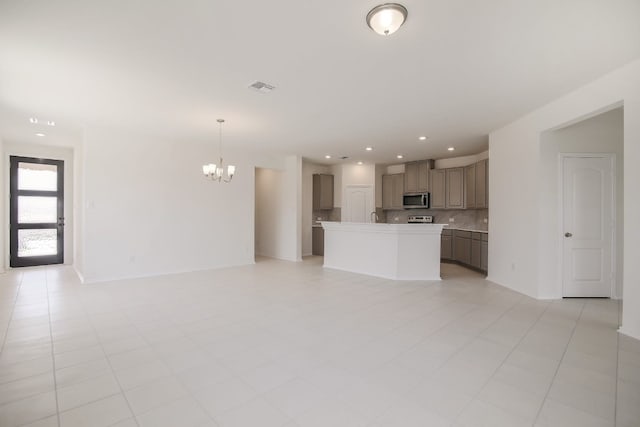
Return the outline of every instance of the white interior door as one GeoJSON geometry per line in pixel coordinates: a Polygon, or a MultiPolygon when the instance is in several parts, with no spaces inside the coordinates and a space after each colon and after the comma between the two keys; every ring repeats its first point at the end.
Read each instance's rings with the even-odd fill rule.
{"type": "Polygon", "coordinates": [[[342,222],[352,222],[367,223],[371,222],[371,213],[375,210],[374,203],[374,194],[372,186],[361,185],[355,186],[345,186],[343,205],[342,216],[342,222]]]}
{"type": "Polygon", "coordinates": [[[611,297],[613,281],[613,270],[614,198],[612,169],[613,158],[610,154],[596,157],[576,157],[564,156],[562,160],[563,178],[562,208],[563,222],[563,297],[611,297]]]}

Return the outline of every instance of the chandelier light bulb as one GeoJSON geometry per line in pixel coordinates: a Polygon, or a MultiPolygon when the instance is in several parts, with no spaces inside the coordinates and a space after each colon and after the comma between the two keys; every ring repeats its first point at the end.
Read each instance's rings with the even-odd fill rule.
{"type": "Polygon", "coordinates": [[[235,173],[236,169],[235,165],[227,165],[227,173],[225,178],[225,170],[222,157],[222,124],[224,123],[224,119],[216,119],[219,124],[219,152],[220,156],[218,164],[213,164],[211,163],[203,165],[202,168],[203,174],[212,181],[223,182],[227,183],[231,181],[235,173]]]}

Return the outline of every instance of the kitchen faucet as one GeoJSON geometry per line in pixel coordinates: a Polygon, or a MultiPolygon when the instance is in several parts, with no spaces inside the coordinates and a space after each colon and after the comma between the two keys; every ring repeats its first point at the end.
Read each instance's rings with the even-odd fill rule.
{"type": "Polygon", "coordinates": [[[374,210],[370,215],[371,223],[378,223],[376,222],[380,219],[379,218],[376,212],[374,210]]]}

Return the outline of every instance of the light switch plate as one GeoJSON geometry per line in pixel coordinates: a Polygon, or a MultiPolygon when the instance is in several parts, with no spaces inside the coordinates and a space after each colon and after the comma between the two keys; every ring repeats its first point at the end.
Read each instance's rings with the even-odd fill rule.
{"type": "Polygon", "coordinates": [[[450,219],[449,217],[449,222],[453,223],[454,221],[455,223],[455,218],[451,217],[450,219]]]}

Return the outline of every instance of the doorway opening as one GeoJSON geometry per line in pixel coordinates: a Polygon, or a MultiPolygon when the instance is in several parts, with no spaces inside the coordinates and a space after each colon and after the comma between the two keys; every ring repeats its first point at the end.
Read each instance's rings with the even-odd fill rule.
{"type": "Polygon", "coordinates": [[[63,264],[64,257],[64,161],[31,157],[10,156],[10,267],[23,267],[56,264],[63,264]]]}

